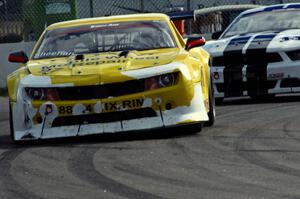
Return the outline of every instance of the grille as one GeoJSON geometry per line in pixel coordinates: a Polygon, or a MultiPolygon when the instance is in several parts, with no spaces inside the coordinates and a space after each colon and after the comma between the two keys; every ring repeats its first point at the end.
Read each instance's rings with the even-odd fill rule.
{"type": "Polygon", "coordinates": [[[52,127],[69,126],[73,125],[86,124],[106,123],[127,120],[136,119],[148,117],[153,117],[157,116],[156,112],[151,108],[145,108],[141,109],[131,110],[126,111],[114,112],[108,113],[94,114],[75,116],[69,116],[57,117],[53,122],[52,127]]]}
{"type": "Polygon", "coordinates": [[[300,79],[298,78],[284,78],[286,79],[282,79],[280,86],[282,88],[298,87],[300,87],[300,79]]]}
{"type": "Polygon", "coordinates": [[[227,56],[225,56],[213,57],[212,62],[212,66],[216,66],[237,65],[253,65],[265,63],[274,63],[284,61],[278,53],[265,53],[261,54],[259,53],[251,52],[251,53],[244,55],[246,54],[240,55],[242,54],[236,55],[234,53],[227,56]]]}
{"type": "Polygon", "coordinates": [[[100,85],[88,86],[72,87],[56,88],[57,91],[60,98],[60,100],[82,100],[97,99],[101,99],[111,97],[115,97],[130,94],[141,92],[145,91],[145,80],[133,80],[129,81],[120,83],[116,83],[100,85]]]}

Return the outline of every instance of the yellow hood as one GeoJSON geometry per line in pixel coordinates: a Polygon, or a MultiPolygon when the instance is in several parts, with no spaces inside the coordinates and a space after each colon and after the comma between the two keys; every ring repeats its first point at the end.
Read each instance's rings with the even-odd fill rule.
{"type": "Polygon", "coordinates": [[[38,76],[45,75],[50,76],[54,84],[68,83],[83,84],[83,85],[90,84],[88,85],[119,82],[132,79],[121,74],[122,71],[135,70],[143,68],[167,64],[172,62],[179,58],[180,52],[176,47],[171,49],[141,51],[132,51],[127,54],[127,56],[119,56],[121,52],[116,52],[96,54],[88,54],[81,57],[72,56],[68,58],[57,58],[38,60],[30,60],[27,65],[31,73],[38,76]]]}

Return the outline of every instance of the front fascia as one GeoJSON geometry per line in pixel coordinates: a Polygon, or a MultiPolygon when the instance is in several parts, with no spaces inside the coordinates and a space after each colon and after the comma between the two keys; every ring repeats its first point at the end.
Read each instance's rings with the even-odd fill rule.
{"type": "MultiPolygon", "coordinates": [[[[37,139],[51,138],[95,134],[95,133],[128,131],[148,129],[160,127],[165,127],[188,123],[203,122],[208,120],[207,113],[204,103],[203,89],[201,83],[192,81],[192,77],[187,65],[180,63],[173,63],[172,66],[156,66],[154,75],[159,75],[177,71],[181,73],[177,85],[159,89],[117,97],[113,97],[102,99],[97,99],[73,101],[31,101],[24,92],[24,86],[29,86],[39,85],[43,82],[43,87],[56,87],[73,86],[69,84],[52,85],[51,78],[44,76],[34,77],[33,75],[29,75],[21,80],[18,90],[17,101],[11,104],[13,112],[13,120],[16,140],[37,139]],[[83,116],[91,114],[99,114],[112,112],[136,110],[150,108],[155,112],[155,116],[138,118],[127,120],[108,122],[90,123],[92,124],[85,123],[63,126],[53,126],[54,121],[59,117],[76,116],[83,116]],[[61,107],[71,107],[71,114],[64,114],[60,113],[61,107]],[[113,104],[118,108],[115,110],[107,110],[107,104],[113,104]],[[47,110],[50,106],[52,111],[47,110]],[[133,104],[140,104],[134,107],[133,104]],[[127,103],[127,106],[123,105],[127,103]],[[129,107],[128,103],[131,103],[129,107]]],[[[125,72],[123,75],[136,79],[143,78],[149,75],[153,74],[153,67],[125,72]]]]}

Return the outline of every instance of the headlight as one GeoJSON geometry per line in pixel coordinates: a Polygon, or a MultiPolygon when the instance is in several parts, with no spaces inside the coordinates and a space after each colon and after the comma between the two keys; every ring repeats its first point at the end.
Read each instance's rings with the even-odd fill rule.
{"type": "Polygon", "coordinates": [[[56,90],[57,89],[51,88],[25,88],[26,95],[32,100],[38,100],[45,101],[47,100],[52,101],[59,100],[59,96],[56,90]]]}
{"type": "Polygon", "coordinates": [[[159,81],[158,81],[160,86],[163,87],[171,86],[175,84],[175,75],[173,74],[165,74],[167,75],[163,75],[159,76],[159,81]]]}
{"type": "Polygon", "coordinates": [[[150,90],[152,90],[160,88],[172,86],[176,84],[177,84],[179,73],[178,75],[178,71],[177,73],[173,73],[165,74],[158,76],[153,77],[145,79],[145,91],[150,90]]]}

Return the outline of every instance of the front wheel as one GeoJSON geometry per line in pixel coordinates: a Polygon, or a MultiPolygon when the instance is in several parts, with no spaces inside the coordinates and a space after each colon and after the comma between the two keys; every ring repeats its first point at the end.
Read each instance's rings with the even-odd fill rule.
{"type": "Polygon", "coordinates": [[[213,83],[211,80],[209,88],[209,111],[208,113],[209,121],[205,122],[204,125],[205,127],[209,127],[213,126],[213,125],[215,122],[216,115],[215,110],[215,100],[213,87],[213,83]]]}
{"type": "Polygon", "coordinates": [[[11,105],[9,102],[9,117],[10,131],[10,136],[13,143],[17,143],[16,142],[14,134],[13,120],[12,111],[11,105]]]}

